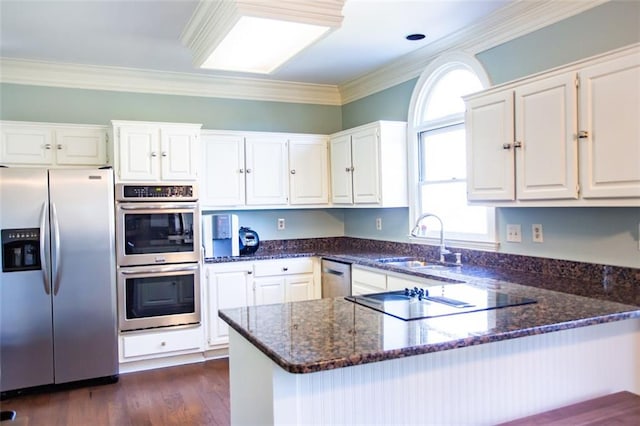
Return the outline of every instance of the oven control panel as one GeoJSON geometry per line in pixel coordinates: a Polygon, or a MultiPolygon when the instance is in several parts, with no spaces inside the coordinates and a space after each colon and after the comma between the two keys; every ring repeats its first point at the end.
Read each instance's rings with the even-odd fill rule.
{"type": "Polygon", "coordinates": [[[127,184],[118,184],[116,187],[117,200],[122,201],[126,200],[131,201],[160,200],[172,200],[193,201],[197,200],[197,189],[194,184],[181,185],[163,184],[149,185],[127,184]]]}

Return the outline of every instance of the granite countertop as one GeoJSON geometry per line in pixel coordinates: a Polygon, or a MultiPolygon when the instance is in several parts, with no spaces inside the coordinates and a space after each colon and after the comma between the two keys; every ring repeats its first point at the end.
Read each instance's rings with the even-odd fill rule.
{"type": "Polygon", "coordinates": [[[599,291],[583,281],[561,278],[544,283],[530,281],[539,280],[541,276],[469,266],[448,268],[420,274],[407,269],[380,264],[374,260],[391,255],[378,253],[280,253],[252,258],[258,260],[300,256],[321,256],[356,264],[424,277],[462,280],[471,285],[535,299],[535,304],[411,321],[404,321],[340,298],[314,300],[299,302],[221,310],[219,316],[282,368],[292,373],[308,373],[397,358],[452,349],[573,328],[640,317],[640,307],[589,297],[553,290],[568,286],[585,287],[584,292],[599,291]]]}

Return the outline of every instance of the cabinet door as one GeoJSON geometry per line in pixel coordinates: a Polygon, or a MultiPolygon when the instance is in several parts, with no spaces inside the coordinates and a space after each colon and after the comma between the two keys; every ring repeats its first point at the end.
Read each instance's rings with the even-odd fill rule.
{"type": "Polygon", "coordinates": [[[32,126],[18,126],[4,125],[1,128],[0,151],[0,163],[5,164],[46,165],[52,164],[53,160],[53,132],[48,128],[40,128],[32,126]]]}
{"type": "Polygon", "coordinates": [[[280,136],[247,136],[245,145],[246,153],[246,205],[277,205],[288,204],[288,169],[287,140],[280,136]]]}
{"type": "Polygon", "coordinates": [[[387,288],[387,278],[385,273],[380,273],[369,270],[354,267],[352,270],[352,295],[355,295],[384,292],[387,288]]]}
{"type": "Polygon", "coordinates": [[[330,140],[331,177],[332,202],[336,204],[353,204],[352,168],[351,135],[341,135],[330,140]]]}
{"type": "Polygon", "coordinates": [[[565,199],[578,199],[577,178],[578,174],[577,165],[578,157],[576,140],[577,122],[577,94],[574,72],[562,75],[537,81],[518,87],[515,91],[515,139],[520,146],[515,148],[516,162],[516,195],[519,200],[565,199]]]}
{"type": "Polygon", "coordinates": [[[515,200],[514,161],[513,146],[514,142],[513,107],[513,91],[508,91],[496,93],[472,100],[467,103],[465,121],[466,133],[467,165],[467,197],[469,201],[486,200],[515,200]]]}
{"type": "Polygon", "coordinates": [[[257,278],[254,280],[255,296],[255,305],[283,303],[285,300],[284,278],[279,276],[273,276],[275,277],[257,278]]]}
{"type": "Polygon", "coordinates": [[[580,130],[587,133],[579,140],[581,155],[581,177],[582,197],[590,198],[640,197],[640,55],[634,54],[580,70],[580,100],[579,115],[580,130]]]}
{"type": "Polygon", "coordinates": [[[245,204],[244,137],[236,135],[201,134],[201,136],[202,149],[201,182],[201,205],[206,206],[239,206],[245,204]]]}
{"type": "Polygon", "coordinates": [[[290,188],[290,204],[328,204],[328,176],[327,143],[326,139],[322,137],[310,139],[289,139],[289,164],[290,174],[289,178],[290,188]]]}
{"type": "Polygon", "coordinates": [[[314,291],[313,293],[314,285],[313,274],[305,274],[303,275],[296,275],[285,278],[285,301],[290,302],[301,301],[313,299],[314,291]]]}
{"type": "Polygon", "coordinates": [[[380,165],[379,132],[378,128],[371,128],[353,133],[351,138],[352,150],[353,178],[353,200],[355,204],[364,203],[380,203],[381,199],[380,192],[380,165]]]}
{"type": "Polygon", "coordinates": [[[208,344],[211,346],[224,344],[228,344],[228,325],[218,317],[218,310],[249,306],[252,302],[252,293],[250,289],[249,279],[250,275],[251,265],[245,265],[232,270],[222,271],[209,270],[207,280],[208,302],[207,318],[208,330],[208,344]]]}
{"type": "Polygon", "coordinates": [[[97,129],[70,128],[66,129],[55,129],[56,164],[61,165],[94,165],[98,166],[107,164],[107,133],[106,129],[97,129]]]}
{"type": "Polygon", "coordinates": [[[116,151],[118,154],[118,172],[121,180],[138,181],[154,181],[159,179],[159,154],[160,156],[159,134],[157,126],[137,125],[130,126],[123,126],[118,128],[118,148],[116,151]]]}
{"type": "Polygon", "coordinates": [[[199,130],[177,126],[175,127],[165,126],[160,129],[161,137],[161,148],[160,152],[161,168],[161,179],[166,180],[193,180],[197,179],[199,155],[198,144],[198,138],[199,130]]]}

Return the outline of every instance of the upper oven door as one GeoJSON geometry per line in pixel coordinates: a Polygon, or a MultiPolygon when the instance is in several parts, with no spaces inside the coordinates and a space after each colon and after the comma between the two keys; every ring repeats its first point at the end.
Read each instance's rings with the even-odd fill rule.
{"type": "Polygon", "coordinates": [[[117,229],[116,236],[118,266],[128,266],[174,263],[199,262],[201,246],[200,239],[200,213],[196,203],[117,203],[116,212],[117,229]]]}

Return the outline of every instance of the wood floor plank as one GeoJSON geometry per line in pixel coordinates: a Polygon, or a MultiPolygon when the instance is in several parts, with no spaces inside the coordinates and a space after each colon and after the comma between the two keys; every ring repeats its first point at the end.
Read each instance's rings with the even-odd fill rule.
{"type": "Polygon", "coordinates": [[[21,425],[35,426],[39,425],[66,426],[81,425],[110,426],[207,425],[226,426],[230,424],[228,359],[218,359],[196,364],[126,374],[122,374],[118,382],[113,384],[16,397],[0,402],[1,410],[15,410],[21,425]]]}

